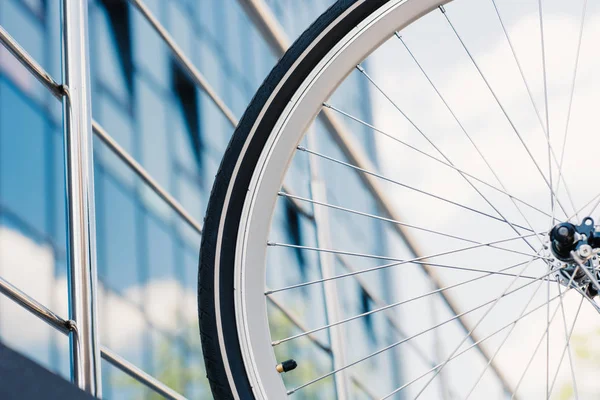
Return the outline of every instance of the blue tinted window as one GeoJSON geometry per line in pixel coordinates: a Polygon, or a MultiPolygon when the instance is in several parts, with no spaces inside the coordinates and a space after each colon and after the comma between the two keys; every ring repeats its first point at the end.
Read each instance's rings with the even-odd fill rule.
{"type": "Polygon", "coordinates": [[[3,1],[0,7],[0,23],[5,30],[31,55],[41,64],[45,67],[44,51],[43,30],[41,25],[35,21],[35,17],[23,7],[10,0],[11,1],[3,1]]]}
{"type": "Polygon", "coordinates": [[[159,96],[155,88],[145,81],[141,79],[137,81],[136,90],[137,110],[141,118],[139,122],[140,130],[140,138],[142,153],[142,160],[143,164],[150,174],[164,187],[169,188],[170,161],[168,129],[164,103],[166,99],[159,96]]]}
{"type": "Polygon", "coordinates": [[[168,49],[162,40],[143,16],[133,9],[132,18],[134,60],[135,68],[139,70],[147,71],[154,79],[165,87],[167,87],[168,77],[168,49]]]}
{"type": "Polygon", "coordinates": [[[0,200],[4,206],[16,213],[29,224],[42,232],[46,232],[46,207],[47,191],[45,181],[46,154],[45,139],[46,126],[42,113],[10,85],[1,79],[0,87],[0,200]]]}
{"type": "Polygon", "coordinates": [[[64,155],[63,134],[61,129],[57,127],[50,135],[49,141],[50,145],[48,149],[51,157],[48,163],[48,179],[49,189],[53,194],[48,200],[51,216],[49,229],[57,248],[62,252],[66,252],[66,244],[67,240],[66,231],[66,216],[65,183],[64,155]]]}
{"type": "Polygon", "coordinates": [[[94,44],[97,54],[92,68],[97,68],[102,84],[109,89],[122,101],[126,102],[129,94],[133,89],[133,65],[131,44],[130,17],[130,9],[126,2],[102,0],[93,15],[94,24],[92,26],[96,33],[94,44]]]}
{"type": "MultiPolygon", "coordinates": [[[[107,96],[97,96],[96,106],[93,111],[96,119],[115,141],[130,154],[135,155],[134,137],[134,130],[132,121],[126,110],[121,107],[111,98],[107,96]]],[[[122,181],[132,186],[135,180],[134,175],[130,168],[99,140],[95,140],[94,145],[95,151],[98,161],[102,161],[103,166],[108,169],[122,181]]]]}
{"type": "MultiPolygon", "coordinates": [[[[4,1],[0,3],[0,25],[31,55],[46,69],[49,67],[44,56],[44,32],[41,26],[35,23],[35,18],[23,7],[15,4],[11,1],[4,1]]],[[[13,82],[23,90],[41,100],[45,98],[48,94],[45,88],[17,61],[13,55],[8,52],[4,46],[0,46],[0,73],[3,73],[10,77],[13,82]]]]}
{"type": "Polygon", "coordinates": [[[204,195],[209,188],[203,188],[199,183],[195,176],[187,173],[183,171],[178,172],[177,187],[177,194],[182,204],[185,208],[197,221],[201,221],[205,209],[204,195]]]}
{"type": "Polygon", "coordinates": [[[174,263],[175,259],[174,254],[174,244],[172,234],[172,229],[167,226],[162,222],[150,217],[146,217],[147,241],[147,266],[145,267],[148,281],[156,281],[174,279],[174,263]]]}
{"type": "Polygon", "coordinates": [[[186,137],[185,145],[193,155],[195,162],[195,166],[188,166],[194,171],[202,169],[204,153],[204,139],[200,129],[200,112],[197,88],[194,83],[180,66],[176,63],[172,62],[171,69],[172,89],[175,99],[175,106],[170,114],[171,120],[171,125],[177,124],[181,128],[181,121],[184,128],[183,131],[179,130],[174,134],[179,134],[184,133],[186,137]],[[177,119],[177,122],[172,120],[177,119]]]}
{"type": "Polygon", "coordinates": [[[168,25],[169,31],[175,41],[187,57],[191,59],[194,52],[193,40],[193,26],[188,14],[185,6],[173,1],[169,2],[165,2],[168,7],[168,12],[169,20],[168,25]]]}
{"type": "Polygon", "coordinates": [[[131,194],[122,187],[104,170],[102,174],[97,175],[98,179],[96,183],[98,224],[97,223],[98,256],[98,270],[102,280],[105,284],[116,290],[121,291],[139,282],[138,275],[138,255],[136,243],[136,206],[131,194]]]}

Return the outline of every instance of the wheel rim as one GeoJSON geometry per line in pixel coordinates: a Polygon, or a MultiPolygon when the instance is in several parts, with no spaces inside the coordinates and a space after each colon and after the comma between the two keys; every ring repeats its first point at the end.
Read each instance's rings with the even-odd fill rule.
{"type": "MultiPolygon", "coordinates": [[[[271,221],[280,188],[285,178],[287,169],[295,153],[296,147],[301,141],[310,122],[315,118],[321,107],[345,76],[337,71],[350,71],[394,32],[401,30],[414,20],[445,2],[435,1],[400,0],[390,2],[358,26],[333,49],[303,83],[277,123],[253,176],[244,207],[236,246],[235,297],[239,337],[245,364],[256,398],[281,398],[288,393],[274,367],[277,363],[273,352],[265,299],[265,276],[267,272],[267,245],[269,238],[271,221]]],[[[517,278],[524,274],[526,268],[520,268],[517,278]]],[[[567,287],[573,286],[568,278],[573,275],[567,275],[567,287]]],[[[389,261],[406,262],[387,257],[389,261]]],[[[314,156],[323,157],[317,152],[312,152],[314,156]]],[[[546,257],[551,257],[551,253],[543,253],[546,257]]],[[[491,244],[496,245],[504,242],[498,241],[491,244]]],[[[546,246],[551,243],[545,238],[546,246]]],[[[521,230],[527,227],[520,225],[521,230]]],[[[539,279],[539,274],[533,276],[539,279]]]]}

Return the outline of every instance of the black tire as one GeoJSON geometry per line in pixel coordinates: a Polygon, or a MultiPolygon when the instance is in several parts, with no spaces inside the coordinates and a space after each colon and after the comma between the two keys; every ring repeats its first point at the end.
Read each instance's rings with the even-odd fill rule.
{"type": "Polygon", "coordinates": [[[261,86],[250,103],[232,137],[217,173],[205,216],[201,246],[199,268],[198,297],[200,332],[207,375],[215,399],[233,399],[234,389],[240,399],[254,399],[245,368],[238,340],[235,316],[233,283],[234,279],[234,258],[236,247],[236,239],[247,188],[261,152],[272,130],[284,107],[307,76],[334,45],[353,28],[389,0],[339,0],[315,21],[299,38],[278,62],[261,86]],[[221,324],[217,324],[215,301],[215,272],[219,269],[219,296],[221,324]],[[228,362],[234,382],[229,383],[218,338],[222,334],[228,362]],[[220,222],[224,218],[221,248],[217,249],[217,239],[220,222]],[[240,160],[242,149],[248,145],[237,174],[233,177],[235,164],[240,160]],[[284,77],[299,59],[301,59],[282,86],[274,93],[284,77]],[[222,215],[225,208],[226,194],[230,185],[234,185],[226,209],[226,215],[222,215]],[[272,94],[276,96],[258,121],[259,116],[272,94]],[[249,133],[255,125],[259,126],[250,141],[249,133]],[[314,42],[324,30],[329,30],[318,42],[314,42]],[[217,251],[220,256],[220,264],[215,265],[217,251]]]}

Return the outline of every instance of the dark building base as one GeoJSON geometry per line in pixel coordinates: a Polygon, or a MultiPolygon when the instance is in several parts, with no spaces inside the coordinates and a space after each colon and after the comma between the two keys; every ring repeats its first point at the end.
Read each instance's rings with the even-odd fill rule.
{"type": "Polygon", "coordinates": [[[19,399],[39,399],[50,400],[67,399],[86,400],[93,399],[93,397],[82,391],[72,384],[61,377],[47,370],[33,361],[0,343],[0,399],[6,400],[19,399]]]}

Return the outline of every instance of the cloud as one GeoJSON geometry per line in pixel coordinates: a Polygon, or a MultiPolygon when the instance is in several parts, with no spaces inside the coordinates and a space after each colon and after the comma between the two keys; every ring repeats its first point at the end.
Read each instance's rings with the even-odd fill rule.
{"type": "MultiPolygon", "coordinates": [[[[196,323],[196,294],[182,286],[174,280],[156,280],[141,286],[131,286],[120,295],[108,290],[100,282],[99,289],[98,311],[101,343],[122,354],[135,352],[141,350],[142,337],[149,332],[150,326],[161,332],[169,334],[178,334],[191,325],[196,323]]],[[[4,227],[0,227],[0,276],[64,318],[68,316],[67,289],[67,280],[62,271],[55,273],[56,266],[51,248],[35,242],[17,231],[4,227]]],[[[0,295],[0,334],[3,341],[37,358],[50,347],[53,329],[25,311],[11,300],[0,295]]],[[[67,341],[60,339],[58,343],[62,352],[66,351],[67,341]]]]}
{"type": "MultiPolygon", "coordinates": [[[[550,212],[549,190],[512,127],[440,13],[436,11],[402,32],[404,38],[456,115],[510,193],[545,211],[550,212]]],[[[373,54],[368,70],[377,82],[386,82],[383,89],[456,166],[496,186],[501,187],[399,41],[394,37],[373,54]]],[[[548,160],[546,139],[490,2],[465,2],[448,5],[448,14],[543,172],[548,176],[548,160]]],[[[596,118],[600,92],[597,70],[599,58],[594,45],[600,37],[600,13],[590,6],[587,16],[573,101],[563,173],[578,208],[598,193],[598,186],[588,184],[594,177],[595,159],[581,156],[600,144],[596,118]]],[[[570,3],[571,13],[559,9],[559,3],[546,2],[544,25],[546,49],[551,143],[558,158],[562,149],[579,31],[580,4],[570,3]]],[[[493,215],[498,215],[455,171],[425,158],[374,132],[383,175],[493,215]]],[[[513,231],[493,220],[391,184],[384,184],[387,194],[393,199],[404,221],[480,241],[516,236],[513,231]]],[[[545,120],[539,22],[536,9],[522,2],[513,2],[513,16],[507,3],[498,2],[537,107],[545,120]]],[[[538,311],[520,322],[496,360],[512,383],[516,384],[546,325],[546,311],[538,311]]],[[[438,158],[444,159],[385,98],[373,90],[375,125],[438,158]]],[[[465,310],[500,292],[510,281],[498,279],[452,291],[452,296],[465,310]]],[[[436,261],[452,260],[454,265],[493,268],[510,265],[506,257],[489,249],[484,251],[460,253],[446,258],[438,257],[436,261]]],[[[541,398],[545,392],[545,341],[521,388],[523,398],[541,398]]],[[[494,314],[477,331],[489,332],[517,316],[528,297],[503,300],[494,314]]],[[[505,196],[478,184],[476,185],[509,220],[525,225],[525,219],[505,196]]],[[[460,248],[459,242],[412,232],[424,254],[434,254],[443,250],[460,248]]],[[[562,316],[560,310],[550,330],[551,374],[565,345],[562,316]]],[[[600,388],[594,377],[598,369],[579,359],[576,363],[580,393],[597,393],[600,388]]],[[[585,302],[574,335],[594,335],[600,327],[597,311],[585,302]]],[[[549,218],[521,205],[522,212],[537,230],[543,231],[549,228],[549,218]]],[[[403,312],[406,324],[427,325],[420,307],[403,312]]],[[[579,294],[570,294],[564,299],[569,327],[580,299],[579,294]]],[[[458,332],[441,340],[448,354],[465,333],[458,332]]],[[[566,358],[555,391],[571,379],[566,358]]],[[[398,273],[398,292],[411,293],[401,282],[415,282],[406,278],[406,273],[398,273]]],[[[564,189],[559,192],[561,203],[570,215],[573,211],[564,189]]],[[[444,282],[457,282],[456,273],[439,270],[444,282]]],[[[532,252],[521,240],[505,247],[532,252]]],[[[527,273],[541,276],[545,266],[536,264],[527,273]]],[[[533,302],[532,306],[543,302],[546,295],[545,285],[533,302]]],[[[492,353],[501,342],[491,340],[487,345],[492,353]]],[[[477,322],[480,314],[469,317],[473,324],[477,322]]],[[[553,178],[556,183],[557,167],[553,166],[553,178]]],[[[558,293],[553,284],[552,297],[558,293]]]]}

